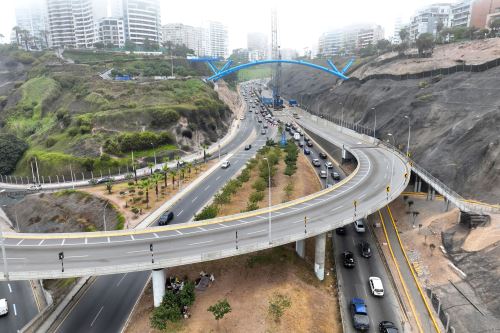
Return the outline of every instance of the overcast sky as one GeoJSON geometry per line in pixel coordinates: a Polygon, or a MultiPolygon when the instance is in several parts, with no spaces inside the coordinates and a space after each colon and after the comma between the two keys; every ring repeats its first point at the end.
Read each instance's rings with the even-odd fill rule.
{"type": "MultiPolygon", "coordinates": [[[[356,23],[376,23],[383,26],[387,37],[393,34],[394,24],[397,17],[402,17],[404,21],[409,19],[410,15],[418,8],[437,1],[427,0],[258,0],[160,0],[162,10],[161,15],[163,24],[177,22],[193,25],[200,25],[205,20],[217,20],[228,26],[229,34],[229,50],[246,46],[246,33],[257,31],[266,33],[270,36],[271,7],[276,6],[278,13],[278,32],[281,48],[293,48],[303,52],[304,47],[311,47],[316,44],[321,33],[330,29],[356,23]]],[[[15,24],[15,1],[0,0],[0,33],[6,37],[10,36],[11,29],[15,24]]]]}

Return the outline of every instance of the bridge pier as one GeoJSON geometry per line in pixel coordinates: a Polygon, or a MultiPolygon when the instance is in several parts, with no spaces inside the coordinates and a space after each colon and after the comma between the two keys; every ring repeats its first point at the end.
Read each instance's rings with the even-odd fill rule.
{"type": "Polygon", "coordinates": [[[301,240],[296,241],[296,242],[295,250],[298,256],[303,259],[305,256],[305,239],[301,240]]]}
{"type": "Polygon", "coordinates": [[[415,175],[414,184],[414,192],[418,192],[418,185],[419,177],[416,173],[415,175]]]}
{"type": "Polygon", "coordinates": [[[318,234],[315,238],[315,259],[314,270],[317,277],[320,281],[324,281],[325,261],[326,239],[326,233],[318,234]]]}
{"type": "Polygon", "coordinates": [[[153,291],[154,303],[154,307],[158,307],[160,306],[162,301],[165,294],[165,281],[166,283],[165,270],[163,269],[154,269],[152,272],[152,283],[153,291]]]}
{"type": "Polygon", "coordinates": [[[432,187],[431,192],[431,200],[430,198],[431,202],[433,200],[435,200],[435,191],[432,187]]]}
{"type": "Polygon", "coordinates": [[[449,208],[450,201],[446,198],[444,198],[444,212],[448,212],[449,208]]]}

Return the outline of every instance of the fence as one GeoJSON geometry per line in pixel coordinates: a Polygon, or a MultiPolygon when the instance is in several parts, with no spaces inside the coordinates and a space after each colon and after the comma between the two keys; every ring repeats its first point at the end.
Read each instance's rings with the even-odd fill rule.
{"type": "Polygon", "coordinates": [[[455,329],[451,324],[450,320],[450,316],[446,311],[442,309],[442,305],[441,301],[437,295],[433,293],[431,289],[427,288],[426,287],[426,292],[431,301],[431,303],[433,307],[441,321],[445,329],[444,333],[455,333],[455,329]]]}

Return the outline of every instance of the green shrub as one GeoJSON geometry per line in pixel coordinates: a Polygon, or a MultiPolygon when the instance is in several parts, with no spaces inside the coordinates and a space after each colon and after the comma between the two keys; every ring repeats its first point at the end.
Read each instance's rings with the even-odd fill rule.
{"type": "Polygon", "coordinates": [[[271,317],[277,322],[279,322],[285,311],[285,310],[291,306],[291,302],[290,298],[286,295],[280,294],[281,293],[277,293],[273,294],[269,301],[269,305],[268,312],[271,317]]]}
{"type": "Polygon", "coordinates": [[[264,192],[262,191],[258,191],[251,193],[251,195],[249,197],[249,201],[254,203],[262,201],[264,197],[264,192]]]}
{"type": "Polygon", "coordinates": [[[12,134],[8,134],[0,133],[0,174],[9,174],[14,171],[17,163],[24,153],[28,148],[28,144],[23,140],[19,138],[12,134]]]}
{"type": "Polygon", "coordinates": [[[267,186],[267,182],[263,179],[262,178],[258,178],[254,183],[252,186],[256,191],[263,191],[265,190],[267,186]]]}
{"type": "Polygon", "coordinates": [[[48,137],[45,142],[45,146],[48,148],[49,148],[53,146],[57,143],[57,140],[53,137],[48,137]]]}
{"type": "Polygon", "coordinates": [[[149,112],[152,119],[151,126],[156,127],[164,127],[169,126],[177,122],[180,117],[177,111],[170,109],[162,108],[158,107],[156,108],[151,108],[146,111],[150,111],[149,112]]]}
{"type": "Polygon", "coordinates": [[[79,132],[79,128],[75,127],[72,127],[68,129],[68,132],[67,132],[70,137],[72,137],[76,136],[79,132]]]}
{"type": "Polygon", "coordinates": [[[132,207],[131,210],[133,213],[137,215],[140,211],[139,208],[135,207],[132,207]]]}
{"type": "Polygon", "coordinates": [[[118,230],[122,230],[124,229],[125,221],[125,217],[120,213],[118,213],[117,216],[117,224],[115,229],[118,230]]]}
{"type": "Polygon", "coordinates": [[[213,204],[205,207],[203,209],[199,214],[195,215],[195,216],[194,220],[197,221],[209,219],[214,218],[216,217],[219,211],[219,207],[217,205],[213,204]]]}
{"type": "Polygon", "coordinates": [[[249,211],[257,210],[259,207],[257,203],[253,202],[248,202],[247,205],[246,209],[247,213],[249,211]]]}
{"type": "Polygon", "coordinates": [[[247,168],[245,168],[237,178],[241,183],[245,183],[245,182],[249,181],[250,177],[250,170],[247,168]]]}
{"type": "Polygon", "coordinates": [[[214,204],[219,205],[221,205],[226,204],[230,202],[230,194],[225,192],[221,191],[214,196],[214,201],[213,199],[214,204]]]}
{"type": "Polygon", "coordinates": [[[156,133],[147,131],[142,132],[133,132],[123,133],[116,136],[111,140],[107,140],[104,145],[105,150],[111,153],[126,153],[132,151],[136,151],[150,149],[152,144],[156,146],[175,143],[175,138],[171,133],[167,132],[156,133]]]}

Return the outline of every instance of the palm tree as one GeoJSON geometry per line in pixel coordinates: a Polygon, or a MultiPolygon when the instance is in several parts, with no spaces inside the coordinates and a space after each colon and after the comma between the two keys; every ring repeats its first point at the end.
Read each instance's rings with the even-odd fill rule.
{"type": "Polygon", "coordinates": [[[186,169],[185,167],[181,167],[180,171],[181,173],[181,179],[183,180],[185,179],[185,175],[186,169]]]}
{"type": "Polygon", "coordinates": [[[161,179],[161,175],[157,174],[154,174],[151,178],[152,182],[156,183],[155,184],[155,189],[156,199],[158,202],[158,193],[159,195],[158,187],[158,183],[161,179]]]}
{"type": "Polygon", "coordinates": [[[50,34],[51,33],[47,30],[40,30],[40,34],[43,38],[45,42],[45,47],[48,48],[49,48],[48,38],[50,34]]]}
{"type": "Polygon", "coordinates": [[[206,149],[209,147],[205,144],[200,145],[202,146],[203,150],[203,159],[206,164],[206,149]]]}
{"type": "Polygon", "coordinates": [[[188,174],[191,175],[191,173],[193,165],[190,161],[188,164],[187,162],[188,174]]]}
{"type": "Polygon", "coordinates": [[[177,155],[176,154],[175,159],[177,162],[177,169],[179,169],[180,157],[181,156],[177,155]]]}
{"type": "Polygon", "coordinates": [[[151,162],[150,161],[147,165],[149,169],[150,167],[150,172],[152,176],[153,173],[153,169],[152,169],[155,164],[151,162]]]}
{"type": "Polygon", "coordinates": [[[25,45],[25,50],[28,51],[28,43],[30,39],[30,32],[27,30],[21,30],[21,34],[25,45]]]}
{"type": "Polygon", "coordinates": [[[163,171],[165,186],[166,189],[167,187],[167,177],[168,179],[169,170],[170,170],[167,164],[168,163],[165,163],[162,169],[163,171]]]}
{"type": "Polygon", "coordinates": [[[20,40],[19,37],[22,30],[23,29],[18,26],[15,26],[11,29],[15,32],[16,36],[16,40],[18,45],[20,44],[20,40]]]}
{"type": "Polygon", "coordinates": [[[175,178],[177,174],[177,171],[175,170],[170,170],[170,174],[172,178],[172,184],[173,188],[175,184],[175,178]]]}
{"type": "Polygon", "coordinates": [[[148,178],[144,178],[146,179],[141,180],[140,187],[141,188],[145,190],[146,196],[146,203],[147,207],[145,208],[149,208],[148,204],[149,202],[149,188],[151,184],[151,180],[148,178]]]}

